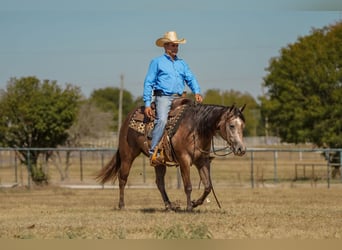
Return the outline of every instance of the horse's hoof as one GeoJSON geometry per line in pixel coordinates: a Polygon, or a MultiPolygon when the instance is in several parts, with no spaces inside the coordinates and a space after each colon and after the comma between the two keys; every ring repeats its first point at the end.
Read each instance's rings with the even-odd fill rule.
{"type": "Polygon", "coordinates": [[[193,212],[193,207],[191,205],[189,208],[189,205],[186,209],[186,212],[193,212]]]}
{"type": "Polygon", "coordinates": [[[200,204],[194,200],[194,201],[191,202],[192,208],[195,208],[200,204]]]}
{"type": "Polygon", "coordinates": [[[178,202],[171,202],[165,206],[167,212],[168,211],[178,211],[180,210],[180,206],[178,202]]]}

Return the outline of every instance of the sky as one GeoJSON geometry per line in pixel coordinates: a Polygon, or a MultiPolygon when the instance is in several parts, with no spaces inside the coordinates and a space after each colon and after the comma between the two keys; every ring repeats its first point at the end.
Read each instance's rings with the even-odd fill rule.
{"type": "Polygon", "coordinates": [[[313,28],[322,28],[342,20],[342,1],[326,0],[260,0],[256,1],[240,0],[175,0],[171,1],[155,0],[127,0],[123,1],[103,0],[0,0],[0,89],[6,89],[7,82],[13,77],[35,76],[42,80],[56,80],[62,87],[67,83],[79,86],[85,97],[89,97],[93,90],[108,87],[120,87],[120,75],[124,76],[123,87],[137,97],[142,95],[144,79],[151,59],[164,53],[163,49],[155,46],[155,40],[163,36],[166,31],[176,30],[179,38],[187,38],[187,43],[180,46],[178,56],[186,61],[199,82],[203,93],[210,88],[225,91],[233,90],[251,94],[255,98],[263,94],[262,84],[270,58],[279,56],[280,49],[296,41],[301,36],[309,35],[313,28]]]}

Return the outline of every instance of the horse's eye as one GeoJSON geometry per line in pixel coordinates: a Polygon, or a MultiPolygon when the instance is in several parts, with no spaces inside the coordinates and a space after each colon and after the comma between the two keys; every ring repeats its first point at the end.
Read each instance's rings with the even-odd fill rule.
{"type": "Polygon", "coordinates": [[[231,130],[235,128],[236,127],[232,124],[230,124],[229,127],[231,130]]]}

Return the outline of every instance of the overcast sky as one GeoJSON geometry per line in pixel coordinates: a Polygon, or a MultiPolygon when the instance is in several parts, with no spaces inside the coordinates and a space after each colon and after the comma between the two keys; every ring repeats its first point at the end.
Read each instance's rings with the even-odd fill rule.
{"type": "Polygon", "coordinates": [[[342,2],[326,0],[280,1],[262,0],[254,1],[213,0],[209,1],[189,0],[158,1],[154,0],[128,0],[124,1],[102,0],[0,0],[0,88],[4,89],[10,77],[36,76],[40,79],[57,80],[59,84],[71,83],[81,87],[83,93],[87,98],[93,90],[109,86],[120,87],[120,74],[124,74],[124,87],[136,97],[142,95],[144,78],[151,59],[162,54],[164,50],[155,46],[155,40],[163,35],[166,31],[173,30],[177,31],[179,38],[186,38],[188,43],[180,46],[179,56],[187,62],[200,83],[203,94],[207,89],[234,90],[247,92],[256,97],[262,94],[262,79],[266,73],[265,69],[268,65],[269,59],[278,55],[281,48],[295,42],[299,36],[309,35],[312,28],[321,28],[342,20],[342,2]]]}

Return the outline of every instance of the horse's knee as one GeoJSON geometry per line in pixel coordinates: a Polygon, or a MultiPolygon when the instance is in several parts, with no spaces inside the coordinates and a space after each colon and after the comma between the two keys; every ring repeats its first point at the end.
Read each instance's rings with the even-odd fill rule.
{"type": "Polygon", "coordinates": [[[184,190],[186,194],[190,194],[192,191],[192,186],[190,185],[188,185],[184,187],[184,190]]]}
{"type": "Polygon", "coordinates": [[[210,193],[212,189],[212,185],[211,184],[207,186],[204,188],[205,193],[209,194],[210,193]]]}

